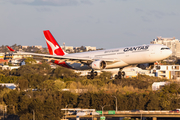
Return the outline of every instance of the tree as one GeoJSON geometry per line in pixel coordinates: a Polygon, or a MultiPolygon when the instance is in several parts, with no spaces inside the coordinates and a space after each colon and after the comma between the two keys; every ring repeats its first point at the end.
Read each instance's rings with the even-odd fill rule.
{"type": "Polygon", "coordinates": [[[5,86],[0,86],[0,104],[4,104],[3,98],[4,94],[7,94],[11,91],[13,91],[5,86]]]}
{"type": "Polygon", "coordinates": [[[54,91],[59,91],[64,88],[65,88],[65,83],[59,80],[48,80],[44,81],[40,86],[41,86],[41,89],[45,90],[49,91],[47,90],[54,91]]]}
{"type": "Polygon", "coordinates": [[[19,79],[18,82],[18,86],[22,92],[22,90],[27,90],[28,86],[28,82],[29,84],[28,80],[24,79],[19,79]]]}
{"type": "Polygon", "coordinates": [[[8,65],[11,66],[12,66],[12,63],[8,62],[8,65]]]}
{"type": "Polygon", "coordinates": [[[26,58],[25,63],[27,64],[31,64],[36,63],[36,60],[32,58],[28,57],[30,58],[26,58]]]}
{"type": "Polygon", "coordinates": [[[19,76],[21,76],[22,79],[24,79],[28,80],[28,86],[32,88],[38,88],[42,82],[48,79],[49,79],[49,78],[51,74],[51,69],[49,65],[45,63],[41,64],[30,64],[21,66],[16,72],[13,72],[13,74],[15,74],[19,76]]]}
{"type": "Polygon", "coordinates": [[[19,94],[16,90],[12,90],[14,91],[10,91],[9,93],[4,94],[3,98],[3,102],[4,101],[7,106],[8,104],[8,111],[7,109],[8,113],[9,114],[14,114],[17,110],[18,112],[18,102],[19,98],[18,100],[19,94]]]}
{"type": "Polygon", "coordinates": [[[110,72],[103,72],[99,75],[99,79],[100,77],[101,81],[105,81],[103,82],[108,81],[109,81],[110,77],[111,79],[112,73],[110,72]]]}
{"type": "Polygon", "coordinates": [[[147,108],[145,109],[150,110],[159,110],[160,109],[159,106],[159,98],[155,93],[151,92],[150,91],[149,98],[149,99],[147,103],[147,108]]]}
{"type": "Polygon", "coordinates": [[[88,92],[88,93],[81,94],[78,98],[78,107],[83,108],[91,108],[91,93],[88,92]]]}
{"type": "Polygon", "coordinates": [[[136,108],[137,106],[138,105],[136,100],[138,99],[136,97],[138,96],[134,93],[131,94],[129,94],[128,97],[128,107],[130,110],[134,109],[138,109],[136,108]]]}
{"type": "Polygon", "coordinates": [[[72,70],[67,68],[61,67],[57,67],[53,72],[53,76],[58,79],[60,78],[64,79],[65,78],[70,78],[68,79],[76,77],[79,75],[77,74],[72,70]]]}
{"type": "Polygon", "coordinates": [[[66,85],[63,81],[59,80],[55,80],[54,82],[54,86],[55,90],[60,90],[64,89],[66,85]]]}
{"type": "Polygon", "coordinates": [[[0,83],[15,83],[18,79],[18,77],[16,76],[7,76],[0,74],[0,83]]]}
{"type": "Polygon", "coordinates": [[[146,95],[142,94],[137,94],[137,99],[136,97],[137,102],[137,106],[136,109],[143,110],[145,110],[145,106],[147,102],[147,101],[144,96],[146,95]]]}

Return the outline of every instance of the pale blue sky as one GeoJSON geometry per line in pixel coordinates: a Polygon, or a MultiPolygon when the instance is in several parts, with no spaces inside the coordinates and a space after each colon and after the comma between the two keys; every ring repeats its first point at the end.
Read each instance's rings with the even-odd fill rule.
{"type": "Polygon", "coordinates": [[[67,46],[95,46],[98,48],[114,48],[134,45],[149,44],[151,40],[157,38],[157,36],[168,37],[175,37],[180,40],[180,5],[180,0],[0,0],[0,29],[1,45],[11,45],[15,44],[26,45],[39,45],[46,46],[43,34],[43,30],[50,30],[53,35],[61,46],[65,42],[67,46]]]}

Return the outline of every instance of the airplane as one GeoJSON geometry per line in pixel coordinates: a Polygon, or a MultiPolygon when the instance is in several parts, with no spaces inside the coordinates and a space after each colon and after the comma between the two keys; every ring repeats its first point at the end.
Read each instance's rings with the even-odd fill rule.
{"type": "Polygon", "coordinates": [[[121,69],[127,66],[137,64],[142,64],[153,63],[153,62],[162,60],[168,57],[172,54],[172,52],[167,46],[156,44],[143,45],[128,47],[112,49],[106,50],[94,51],[79,53],[68,54],[63,51],[49,30],[45,30],[44,33],[45,38],[49,51],[50,55],[57,55],[62,56],[61,59],[66,59],[65,61],[54,60],[50,61],[61,66],[77,70],[87,70],[91,69],[92,70],[89,76],[88,74],[87,77],[89,79],[93,79],[97,74],[98,73],[93,71],[96,70],[100,70],[107,69],[120,68],[120,70],[116,76],[115,75],[116,80],[118,78],[122,79],[121,78],[122,75],[126,75],[124,71],[121,71],[121,69]],[[55,54],[58,52],[59,50],[59,54],[55,54]],[[66,60],[70,60],[70,62],[66,61],[66,60]],[[71,61],[76,61],[74,62],[71,61]]]}
{"type": "Polygon", "coordinates": [[[150,63],[154,63],[155,61],[159,61],[165,59],[171,55],[172,51],[166,46],[158,44],[147,44],[135,46],[126,47],[111,49],[95,51],[92,51],[77,53],[68,54],[63,51],[49,30],[44,30],[46,31],[43,31],[50,55],[46,54],[30,53],[25,52],[24,54],[28,54],[50,58],[52,59],[51,62],[52,62],[63,67],[64,67],[76,70],[91,70],[91,71],[90,75],[86,75],[88,79],[94,79],[94,78],[97,74],[98,73],[94,70],[99,70],[110,69],[119,68],[120,69],[118,73],[115,77],[117,80],[117,78],[121,79],[121,76],[125,74],[125,73],[126,72],[122,71],[122,68],[132,65],[143,64],[150,63]]]}

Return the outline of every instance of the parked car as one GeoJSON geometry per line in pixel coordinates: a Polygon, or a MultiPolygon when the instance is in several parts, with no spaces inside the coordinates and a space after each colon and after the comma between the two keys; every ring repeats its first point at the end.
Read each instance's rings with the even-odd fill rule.
{"type": "Polygon", "coordinates": [[[131,112],[140,112],[140,110],[138,109],[133,109],[135,110],[131,110],[131,112]]]}
{"type": "Polygon", "coordinates": [[[76,115],[77,113],[77,111],[68,111],[67,115],[76,115]]]}
{"type": "Polygon", "coordinates": [[[101,115],[97,112],[91,112],[90,115],[101,115]]]}
{"type": "Polygon", "coordinates": [[[78,111],[76,115],[79,116],[83,116],[87,115],[87,113],[83,111],[80,111],[79,113],[78,111]]]}
{"type": "Polygon", "coordinates": [[[168,112],[172,113],[179,113],[179,109],[175,109],[168,112]]]}

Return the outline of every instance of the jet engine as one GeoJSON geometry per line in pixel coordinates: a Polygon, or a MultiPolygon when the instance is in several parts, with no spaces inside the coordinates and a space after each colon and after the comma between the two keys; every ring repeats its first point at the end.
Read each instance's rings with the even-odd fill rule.
{"type": "Polygon", "coordinates": [[[101,69],[105,69],[106,67],[106,62],[101,60],[96,60],[98,61],[93,61],[90,66],[92,69],[101,70],[101,69]]]}

